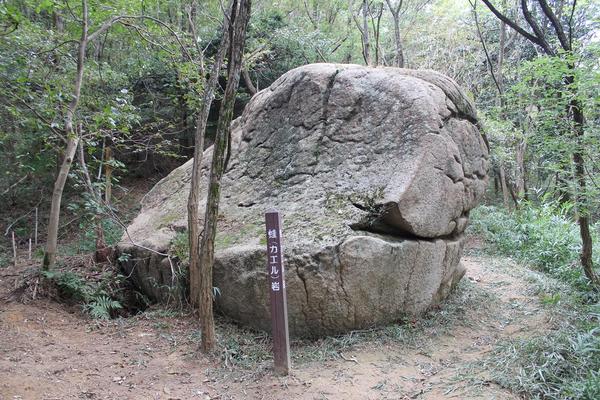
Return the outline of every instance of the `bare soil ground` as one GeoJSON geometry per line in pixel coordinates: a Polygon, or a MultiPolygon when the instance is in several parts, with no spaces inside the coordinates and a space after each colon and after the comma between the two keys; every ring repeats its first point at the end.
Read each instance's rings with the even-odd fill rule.
{"type": "MultiPolygon", "coordinates": [[[[548,323],[549,317],[542,308],[527,279],[527,271],[505,259],[497,259],[472,253],[463,259],[468,271],[459,288],[440,308],[432,311],[423,320],[407,321],[401,325],[312,342],[293,342],[294,370],[289,377],[275,377],[268,357],[269,341],[263,334],[243,331],[226,322],[219,322],[220,355],[210,358],[196,354],[198,332],[196,324],[189,315],[161,310],[151,310],[134,317],[103,322],[90,321],[80,310],[42,299],[25,304],[0,302],[0,400],[35,399],[325,399],[332,400],[377,399],[517,399],[516,395],[492,383],[484,361],[497,342],[505,339],[541,333],[548,323]]],[[[19,270],[14,267],[0,268],[0,299],[10,289],[19,270]]]]}

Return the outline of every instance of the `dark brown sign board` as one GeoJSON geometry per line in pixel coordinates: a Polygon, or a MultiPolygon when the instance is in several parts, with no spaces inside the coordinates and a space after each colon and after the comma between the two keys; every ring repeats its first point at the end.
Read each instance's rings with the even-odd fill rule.
{"type": "Polygon", "coordinates": [[[270,305],[272,325],[273,350],[274,354],[274,368],[276,373],[282,375],[288,375],[291,364],[290,357],[289,337],[286,290],[283,259],[282,236],[282,228],[281,217],[278,211],[268,211],[265,215],[266,224],[268,289],[270,294],[270,305]]]}

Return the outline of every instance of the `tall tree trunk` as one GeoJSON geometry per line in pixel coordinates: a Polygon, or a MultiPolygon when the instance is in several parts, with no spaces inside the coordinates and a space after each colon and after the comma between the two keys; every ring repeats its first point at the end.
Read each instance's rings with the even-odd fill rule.
{"type": "Polygon", "coordinates": [[[73,127],[73,121],[75,112],[79,102],[84,72],[86,49],[88,41],[88,8],[86,0],[82,0],[83,15],[82,18],[82,32],[78,47],[77,70],[72,98],[68,106],[65,118],[66,148],[60,170],[54,185],[48,225],[47,241],[42,268],[46,270],[52,268],[55,264],[57,249],[58,230],[62,195],[64,188],[80,139],[73,127]]]}
{"type": "Polygon", "coordinates": [[[503,164],[499,166],[500,182],[502,191],[504,207],[508,210],[510,210],[509,197],[509,192],[504,168],[503,164]]]}
{"type": "MultiPolygon", "coordinates": [[[[199,218],[199,210],[201,174],[201,166],[203,157],[205,133],[210,110],[214,97],[219,75],[228,46],[229,40],[230,21],[232,14],[232,7],[229,7],[229,15],[224,17],[223,26],[223,38],[211,69],[210,76],[204,90],[201,107],[196,120],[194,154],[190,192],[188,198],[187,208],[188,212],[189,260],[189,273],[190,301],[193,307],[199,307],[200,303],[201,284],[200,275],[200,232],[201,222],[199,218]]],[[[191,19],[191,28],[194,32],[195,38],[195,27],[191,19]]]]}
{"type": "MultiPolygon", "coordinates": [[[[576,96],[572,95],[569,107],[574,125],[574,131],[578,146],[573,155],[573,161],[575,165],[575,175],[578,188],[575,196],[577,207],[577,220],[579,225],[582,244],[580,258],[583,269],[586,276],[593,285],[600,285],[600,278],[595,274],[593,266],[593,240],[590,231],[590,227],[589,210],[587,198],[587,188],[585,172],[585,163],[583,155],[582,142],[584,134],[584,123],[585,121],[581,105],[576,96]]],[[[568,89],[574,92],[574,76],[571,75],[566,78],[568,89]]],[[[569,68],[574,69],[573,65],[569,65],[569,68]]]]}
{"type": "Polygon", "coordinates": [[[214,145],[209,187],[204,222],[204,231],[202,237],[200,253],[201,266],[200,277],[201,287],[200,298],[200,320],[202,332],[201,343],[201,351],[206,352],[212,352],[216,346],[213,311],[213,282],[214,242],[216,233],[222,177],[225,169],[225,157],[233,112],[236,94],[239,83],[247,25],[250,13],[250,0],[235,0],[232,11],[229,53],[228,60],[228,80],[220,110],[216,136],[214,145]]]}
{"type": "Polygon", "coordinates": [[[363,57],[366,64],[368,67],[372,64],[371,60],[370,49],[370,45],[368,19],[369,7],[368,0],[363,0],[362,11],[363,24],[362,33],[363,53],[363,57]]]}
{"type": "Polygon", "coordinates": [[[397,67],[404,68],[405,66],[405,62],[402,43],[400,32],[399,19],[400,18],[394,17],[394,25],[395,41],[396,51],[395,60],[395,64],[397,67]]]}
{"type": "Polygon", "coordinates": [[[518,198],[525,198],[526,178],[525,156],[527,148],[527,143],[523,137],[517,144],[515,156],[517,168],[516,181],[516,194],[518,198]]]}
{"type": "Polygon", "coordinates": [[[381,55],[380,40],[380,24],[383,13],[383,8],[384,6],[382,2],[379,9],[376,14],[376,19],[371,12],[371,16],[373,27],[373,35],[375,39],[375,66],[381,65],[381,60],[380,53],[381,55]]]}
{"type": "Polygon", "coordinates": [[[113,167],[112,160],[113,162],[112,151],[112,146],[111,148],[112,140],[107,138],[104,151],[105,178],[105,188],[104,199],[107,205],[110,205],[112,197],[112,179],[113,167]]]}
{"type": "Polygon", "coordinates": [[[257,92],[257,90],[253,83],[248,70],[247,68],[243,68],[242,70],[242,74],[244,79],[244,82],[251,96],[255,95],[257,92]]]}
{"type": "Polygon", "coordinates": [[[54,184],[48,226],[46,248],[42,268],[46,270],[50,269],[54,266],[56,259],[60,211],[63,191],[79,142],[79,137],[72,132],[68,139],[66,148],[61,166],[54,184]]]}
{"type": "MultiPolygon", "coordinates": [[[[499,48],[498,53],[498,57],[496,71],[496,81],[498,88],[499,93],[496,99],[497,106],[502,107],[504,106],[504,91],[503,70],[502,72],[505,57],[506,35],[507,31],[505,22],[501,20],[499,21],[500,27],[499,48]]],[[[506,6],[506,0],[502,2],[504,9],[506,6]]]]}
{"type": "Polygon", "coordinates": [[[392,7],[391,0],[386,0],[387,5],[391,12],[394,24],[395,53],[394,62],[395,67],[405,68],[405,62],[402,43],[400,29],[400,11],[403,4],[403,0],[400,0],[396,7],[392,7]]]}

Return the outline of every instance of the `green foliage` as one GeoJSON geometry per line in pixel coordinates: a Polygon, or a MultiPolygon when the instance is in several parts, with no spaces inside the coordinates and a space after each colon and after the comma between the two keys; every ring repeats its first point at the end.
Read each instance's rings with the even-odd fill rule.
{"type": "Polygon", "coordinates": [[[172,241],[170,245],[170,253],[176,257],[184,265],[189,265],[189,240],[188,236],[187,232],[178,232],[175,237],[172,241]]]}
{"type": "Polygon", "coordinates": [[[42,271],[42,275],[49,280],[55,283],[61,292],[61,296],[79,301],[88,302],[93,296],[94,289],[83,279],[78,275],[71,271],[42,271]]]}
{"type": "MultiPolygon", "coordinates": [[[[598,305],[598,293],[590,289],[578,263],[580,240],[577,226],[569,216],[571,205],[566,204],[561,206],[554,201],[538,206],[524,202],[520,209],[512,213],[497,207],[481,206],[472,213],[472,230],[483,236],[490,245],[489,250],[510,256],[556,278],[561,282],[549,285],[545,284],[539,288],[540,303],[554,316],[556,327],[543,335],[513,339],[501,343],[487,362],[493,373],[492,379],[501,386],[509,388],[526,398],[547,399],[597,399],[599,395],[600,355],[600,315],[598,305]]],[[[595,247],[596,266],[600,260],[598,254],[600,245],[595,247]]],[[[595,238],[597,243],[600,226],[595,226],[595,238]]]]}
{"type": "Polygon", "coordinates": [[[497,348],[489,361],[498,384],[511,388],[527,398],[557,399],[571,399],[594,400],[600,398],[600,332],[598,316],[592,312],[587,313],[583,309],[581,320],[575,320],[565,324],[559,329],[539,337],[510,340],[497,348]]]}
{"type": "Polygon", "coordinates": [[[574,53],[562,53],[554,57],[542,56],[523,62],[510,73],[519,79],[510,88],[505,97],[506,107],[489,115],[487,127],[491,128],[491,138],[495,145],[492,152],[496,158],[504,161],[510,171],[515,169],[515,164],[510,162],[517,144],[526,144],[528,161],[537,174],[530,177],[530,186],[545,187],[558,198],[568,196],[576,205],[580,212],[593,212],[599,208],[595,200],[600,194],[596,178],[600,168],[600,159],[596,156],[600,150],[600,130],[598,126],[600,119],[600,74],[597,61],[600,56],[600,46],[579,46],[574,53]],[[588,172],[585,189],[575,180],[572,165],[573,153],[581,153],[588,172]],[[571,110],[574,101],[578,103],[585,118],[580,135],[571,110]]]}
{"type": "MultiPolygon", "coordinates": [[[[578,263],[579,254],[581,247],[578,225],[568,216],[572,206],[567,204],[561,206],[556,201],[537,206],[524,202],[520,209],[511,214],[502,208],[491,206],[480,206],[471,213],[472,229],[481,235],[492,244],[491,250],[510,256],[522,262],[528,263],[536,268],[584,290],[589,289],[589,283],[585,278],[578,263]]],[[[595,252],[595,264],[600,265],[598,227],[595,227],[594,241],[596,245],[595,252]]]]}
{"type": "Polygon", "coordinates": [[[104,295],[97,296],[93,300],[86,304],[86,308],[90,314],[94,319],[110,319],[113,312],[117,310],[122,309],[121,303],[108,297],[104,295]]]}
{"type": "MultiPolygon", "coordinates": [[[[97,223],[101,224],[104,234],[105,241],[107,246],[113,246],[119,241],[123,234],[123,227],[112,219],[104,218],[99,221],[93,218],[84,218],[78,227],[80,232],[76,240],[75,240],[65,247],[64,254],[71,255],[94,252],[96,250],[97,228],[97,223]]],[[[71,203],[71,210],[75,211],[80,209],[71,203]]]]}
{"type": "MultiPolygon", "coordinates": [[[[521,382],[521,392],[529,396],[550,399],[582,399],[593,400],[600,397],[600,382],[598,378],[600,371],[600,339],[598,330],[592,330],[584,333],[573,332],[574,337],[564,332],[530,340],[518,341],[497,350],[506,354],[518,354],[519,358],[508,361],[511,366],[519,366],[510,373],[517,373],[517,379],[521,382]]],[[[504,382],[507,386],[513,382],[504,382]]]]}
{"type": "Polygon", "coordinates": [[[119,295],[119,290],[114,291],[114,287],[118,287],[123,281],[125,277],[121,275],[113,275],[109,273],[104,274],[100,280],[96,282],[86,279],[78,273],[71,271],[64,271],[54,270],[52,271],[41,271],[42,276],[52,283],[58,288],[60,297],[83,304],[83,308],[95,319],[108,319],[116,315],[117,311],[123,308],[122,304],[118,299],[113,297],[119,295]]]}

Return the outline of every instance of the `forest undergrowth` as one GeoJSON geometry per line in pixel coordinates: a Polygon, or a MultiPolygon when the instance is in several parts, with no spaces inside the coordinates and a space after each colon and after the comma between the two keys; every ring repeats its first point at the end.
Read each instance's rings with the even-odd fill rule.
{"type": "MultiPolygon", "coordinates": [[[[485,252],[508,256],[540,273],[526,276],[536,294],[552,316],[550,329],[542,335],[505,341],[499,345],[485,365],[494,371],[494,380],[503,387],[511,388],[527,398],[554,399],[600,399],[600,292],[589,284],[577,262],[581,244],[578,235],[578,227],[567,215],[567,209],[554,202],[539,206],[523,203],[519,209],[512,212],[493,206],[480,206],[473,214],[471,233],[483,237],[486,242],[485,252]]],[[[597,245],[600,234],[600,224],[596,223],[593,229],[596,256],[595,265],[599,265],[598,254],[600,250],[597,245]]]]}

